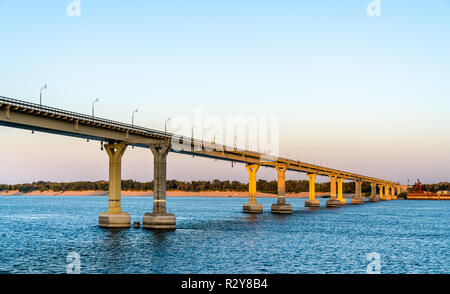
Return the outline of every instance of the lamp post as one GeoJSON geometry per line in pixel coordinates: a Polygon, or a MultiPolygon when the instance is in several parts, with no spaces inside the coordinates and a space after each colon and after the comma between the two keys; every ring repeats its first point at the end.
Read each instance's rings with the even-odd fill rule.
{"type": "MultiPolygon", "coordinates": [[[[191,147],[193,151],[195,147],[194,146],[194,136],[193,138],[194,134],[194,128],[197,128],[197,126],[193,126],[192,128],[191,135],[191,142],[192,146],[191,147]]],[[[195,157],[194,154],[192,154],[193,158],[195,157]]]]}
{"type": "Polygon", "coordinates": [[[99,98],[97,98],[93,101],[92,106],[92,117],[94,117],[94,107],[95,103],[99,102],[99,98]]]}
{"type": "Polygon", "coordinates": [[[167,135],[167,122],[168,122],[172,119],[168,118],[165,120],[165,132],[167,135]]]}
{"type": "Polygon", "coordinates": [[[47,85],[45,84],[42,88],[41,86],[40,93],[40,104],[42,107],[42,91],[45,89],[47,89],[47,85]]]}
{"type": "Polygon", "coordinates": [[[132,126],[134,126],[134,114],[139,111],[137,110],[139,109],[135,109],[132,113],[132,126]]]}

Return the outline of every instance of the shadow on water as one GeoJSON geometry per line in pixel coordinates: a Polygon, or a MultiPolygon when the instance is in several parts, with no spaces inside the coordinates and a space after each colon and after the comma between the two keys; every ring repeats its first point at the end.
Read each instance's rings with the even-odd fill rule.
{"type": "Polygon", "coordinates": [[[172,236],[177,231],[171,230],[161,230],[163,231],[155,230],[148,230],[144,229],[144,232],[149,232],[148,239],[150,241],[150,245],[156,250],[165,250],[169,244],[167,243],[170,239],[171,234],[172,236]]]}
{"type": "Polygon", "coordinates": [[[253,224],[257,223],[258,220],[261,220],[260,214],[246,214],[245,220],[248,222],[246,223],[253,224]]]}
{"type": "Polygon", "coordinates": [[[126,235],[130,229],[128,228],[100,228],[104,233],[104,244],[111,249],[115,249],[115,248],[119,249],[123,246],[123,242],[127,240],[126,235]]]}

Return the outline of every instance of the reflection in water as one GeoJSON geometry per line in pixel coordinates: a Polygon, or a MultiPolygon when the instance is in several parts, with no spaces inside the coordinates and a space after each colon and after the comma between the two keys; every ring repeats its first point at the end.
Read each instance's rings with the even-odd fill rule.
{"type": "Polygon", "coordinates": [[[113,250],[117,248],[120,249],[122,242],[125,237],[124,234],[130,229],[124,228],[98,228],[101,230],[105,232],[104,237],[104,239],[105,245],[113,250]]]}
{"type": "MultiPolygon", "coordinates": [[[[346,206],[336,209],[324,208],[327,199],[321,199],[321,208],[304,208],[304,199],[290,199],[294,212],[289,215],[270,214],[270,209],[273,199],[258,199],[264,208],[263,214],[243,214],[242,210],[243,198],[198,198],[170,197],[168,210],[177,216],[177,230],[164,232],[142,229],[107,229],[98,227],[98,216],[107,204],[104,197],[21,197],[1,196],[0,204],[0,273],[65,273],[67,264],[67,253],[76,252],[81,255],[81,273],[325,273],[364,273],[367,266],[366,253],[377,252],[382,256],[382,273],[450,273],[450,262],[448,254],[448,233],[450,229],[450,201],[395,201],[346,206]]],[[[122,208],[136,218],[143,216],[148,198],[142,197],[123,197],[122,208]]]]}
{"type": "Polygon", "coordinates": [[[248,223],[256,223],[258,220],[260,216],[260,214],[257,214],[247,213],[245,219],[248,223]]]}

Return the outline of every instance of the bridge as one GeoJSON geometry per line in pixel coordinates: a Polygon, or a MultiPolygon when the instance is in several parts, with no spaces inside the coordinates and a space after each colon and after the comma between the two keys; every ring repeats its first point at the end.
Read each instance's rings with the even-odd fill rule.
{"type": "Polygon", "coordinates": [[[249,201],[243,205],[243,213],[262,213],[263,209],[262,204],[257,203],[256,194],[256,175],[260,166],[272,167],[276,170],[278,182],[278,193],[277,202],[272,205],[271,209],[272,213],[288,214],[292,212],[292,206],[286,202],[285,183],[285,174],[287,170],[306,173],[309,180],[309,199],[305,201],[305,207],[319,207],[319,202],[315,197],[315,182],[317,175],[330,177],[330,200],[326,202],[326,207],[338,207],[343,205],[347,202],[343,195],[343,180],[355,181],[355,194],[351,200],[351,204],[361,204],[365,202],[360,188],[363,182],[370,183],[372,190],[368,201],[375,202],[382,200],[387,200],[397,199],[397,195],[407,190],[405,186],[389,181],[281,157],[277,157],[249,150],[244,150],[193,138],[186,139],[178,135],[138,126],[69,111],[15,99],[0,96],[0,125],[10,127],[93,140],[100,141],[106,151],[109,158],[109,206],[107,212],[102,212],[99,217],[99,226],[113,228],[130,227],[130,214],[121,210],[121,163],[122,157],[128,146],[132,146],[150,149],[154,157],[153,206],[153,212],[143,215],[143,227],[149,229],[176,229],[176,217],[166,211],[166,182],[167,154],[172,152],[221,160],[244,163],[249,174],[249,201]]]}

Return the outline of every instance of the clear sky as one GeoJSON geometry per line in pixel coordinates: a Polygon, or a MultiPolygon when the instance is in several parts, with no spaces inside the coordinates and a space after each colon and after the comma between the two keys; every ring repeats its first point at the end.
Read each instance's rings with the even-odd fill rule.
{"type": "MultiPolygon", "coordinates": [[[[404,1],[381,0],[381,16],[367,16],[367,0],[330,1],[244,0],[212,1],[155,1],[81,0],[81,16],[68,16],[66,9],[71,0],[0,0],[0,95],[35,102],[39,102],[39,88],[48,83],[48,90],[44,91],[44,104],[90,114],[92,101],[97,97],[101,100],[96,105],[96,115],[130,123],[132,109],[140,108],[135,117],[136,124],[163,130],[166,117],[192,116],[195,108],[200,108],[205,115],[225,117],[235,115],[276,115],[280,123],[280,150],[282,155],[328,165],[367,175],[404,183],[420,178],[425,182],[450,181],[450,0],[404,1]]],[[[39,180],[66,181],[107,179],[107,156],[97,143],[71,138],[0,127],[2,160],[0,183],[19,183],[39,180]]],[[[241,164],[232,168],[229,163],[172,154],[169,158],[168,177],[183,180],[219,178],[246,181],[247,173],[241,164]]],[[[123,159],[123,178],[148,181],[153,179],[153,160],[149,150],[129,148],[123,159]]],[[[261,169],[258,178],[276,179],[274,169],[261,169]]],[[[307,179],[304,174],[288,173],[290,179],[307,179]]]]}

